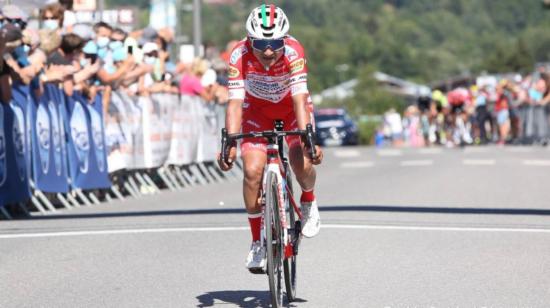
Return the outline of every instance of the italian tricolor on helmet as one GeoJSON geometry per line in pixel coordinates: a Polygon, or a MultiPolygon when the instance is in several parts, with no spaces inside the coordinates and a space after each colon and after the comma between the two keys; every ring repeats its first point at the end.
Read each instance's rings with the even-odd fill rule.
{"type": "Polygon", "coordinates": [[[285,14],[282,9],[272,4],[268,5],[262,4],[262,5],[252,10],[246,22],[246,28],[249,39],[273,40],[283,38],[288,35],[289,26],[289,22],[285,14]]]}

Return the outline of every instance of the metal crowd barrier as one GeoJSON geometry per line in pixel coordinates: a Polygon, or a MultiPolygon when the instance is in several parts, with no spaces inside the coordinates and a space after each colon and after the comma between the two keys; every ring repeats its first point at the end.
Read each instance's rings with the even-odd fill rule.
{"type": "Polygon", "coordinates": [[[8,219],[33,215],[55,213],[62,209],[70,209],[119,200],[124,200],[157,194],[164,190],[180,190],[199,185],[204,185],[242,178],[242,163],[236,162],[237,167],[226,173],[221,171],[215,162],[215,157],[219,149],[219,134],[225,109],[221,105],[205,102],[197,97],[181,97],[170,94],[155,94],[150,97],[131,97],[120,91],[113,92],[107,112],[103,115],[103,105],[100,95],[92,103],[78,93],[68,98],[58,86],[48,84],[42,97],[35,99],[27,86],[15,84],[13,88],[14,98],[10,104],[0,106],[0,166],[0,217],[8,219]]]}

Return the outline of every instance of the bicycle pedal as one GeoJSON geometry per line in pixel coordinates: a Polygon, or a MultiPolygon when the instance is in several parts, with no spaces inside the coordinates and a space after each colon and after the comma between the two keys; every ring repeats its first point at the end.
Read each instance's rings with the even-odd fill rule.
{"type": "Polygon", "coordinates": [[[266,270],[263,268],[251,268],[249,269],[250,273],[255,274],[266,274],[266,270]]]}

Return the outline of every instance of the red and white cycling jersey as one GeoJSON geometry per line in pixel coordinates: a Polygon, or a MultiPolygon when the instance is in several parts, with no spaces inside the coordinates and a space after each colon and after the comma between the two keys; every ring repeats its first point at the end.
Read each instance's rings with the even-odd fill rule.
{"type": "Polygon", "coordinates": [[[268,68],[264,67],[253,54],[250,42],[246,39],[240,41],[232,51],[229,63],[229,99],[244,99],[243,109],[251,105],[256,110],[261,109],[263,113],[269,114],[273,112],[275,117],[277,113],[292,111],[293,105],[291,96],[308,93],[307,84],[307,65],[302,45],[295,39],[288,36],[285,40],[284,55],[275,64],[268,68]]]}

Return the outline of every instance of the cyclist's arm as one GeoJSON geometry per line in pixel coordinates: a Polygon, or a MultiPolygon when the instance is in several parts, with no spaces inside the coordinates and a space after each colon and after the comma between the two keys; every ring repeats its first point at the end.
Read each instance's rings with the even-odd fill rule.
{"type": "Polygon", "coordinates": [[[241,129],[242,115],[242,109],[243,99],[230,99],[227,105],[226,117],[225,122],[225,126],[227,129],[229,134],[239,133],[241,129]]]}
{"type": "Polygon", "coordinates": [[[298,129],[302,130],[306,130],[306,125],[311,123],[310,114],[307,110],[307,101],[308,93],[303,93],[292,96],[293,102],[294,110],[296,117],[298,129]]]}

